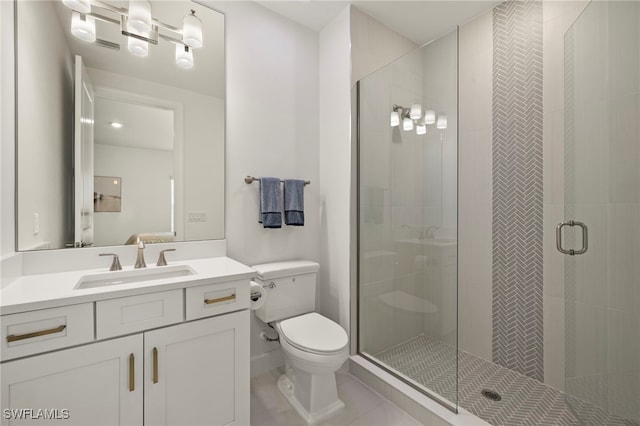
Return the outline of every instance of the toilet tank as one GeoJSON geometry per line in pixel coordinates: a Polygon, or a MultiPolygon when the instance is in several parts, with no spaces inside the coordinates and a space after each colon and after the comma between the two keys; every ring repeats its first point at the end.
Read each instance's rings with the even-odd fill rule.
{"type": "Polygon", "coordinates": [[[257,273],[256,282],[264,287],[267,293],[265,304],[255,311],[257,317],[265,323],[276,321],[315,311],[315,291],[317,271],[319,270],[319,264],[315,262],[304,260],[289,261],[269,263],[251,266],[257,273]]]}

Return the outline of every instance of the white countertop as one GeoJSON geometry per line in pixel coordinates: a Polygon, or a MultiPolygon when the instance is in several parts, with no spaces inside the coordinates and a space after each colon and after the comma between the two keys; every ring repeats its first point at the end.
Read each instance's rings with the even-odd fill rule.
{"type": "MultiPolygon", "coordinates": [[[[246,279],[249,286],[248,280],[256,275],[254,270],[239,262],[227,257],[207,258],[170,262],[170,266],[187,265],[196,273],[192,275],[82,289],[75,289],[76,285],[81,278],[88,275],[109,273],[103,268],[39,274],[22,276],[11,283],[0,291],[0,315],[12,314],[22,312],[135,295],[235,280],[246,279]]],[[[163,267],[148,266],[147,270],[155,269],[162,270],[163,267]]],[[[122,271],[133,270],[133,266],[125,266],[122,271]]]]}

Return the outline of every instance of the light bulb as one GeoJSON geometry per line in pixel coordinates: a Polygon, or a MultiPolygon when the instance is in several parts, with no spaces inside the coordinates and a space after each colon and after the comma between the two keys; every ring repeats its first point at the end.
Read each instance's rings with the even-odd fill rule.
{"type": "Polygon", "coordinates": [[[436,114],[434,110],[429,110],[425,111],[425,116],[424,118],[425,124],[430,125],[435,123],[436,121],[436,114]]]}
{"type": "MultiPolygon", "coordinates": [[[[129,52],[136,56],[143,57],[148,56],[149,50],[149,46],[147,41],[141,40],[137,38],[129,36],[128,39],[128,48],[129,52]]],[[[149,33],[142,33],[141,36],[147,37],[149,33]]]]}
{"type": "Polygon", "coordinates": [[[406,116],[403,120],[403,130],[408,131],[412,130],[414,126],[413,120],[407,117],[406,116]]]}
{"type": "Polygon", "coordinates": [[[75,11],[72,12],[71,29],[71,33],[76,37],[84,41],[90,42],[94,42],[96,39],[96,31],[95,20],[92,16],[86,15],[82,15],[75,11]]]}
{"type": "Polygon", "coordinates": [[[437,123],[436,125],[437,129],[446,129],[447,127],[447,116],[445,115],[439,115],[437,119],[437,123]]]}
{"type": "Polygon", "coordinates": [[[189,46],[194,48],[198,48],[202,47],[203,43],[202,23],[199,18],[195,15],[195,11],[191,9],[191,14],[185,15],[183,22],[182,39],[183,43],[189,46]]]}
{"type": "Polygon", "coordinates": [[[416,126],[416,132],[418,135],[422,135],[426,134],[426,125],[422,124],[420,124],[416,126]]]}
{"type": "Polygon", "coordinates": [[[393,127],[399,126],[400,122],[399,113],[396,111],[392,111],[390,117],[390,126],[393,127]]]}
{"type": "Polygon", "coordinates": [[[130,0],[129,5],[127,27],[128,30],[139,35],[150,32],[151,28],[151,6],[148,0],[130,0]]]}
{"type": "Polygon", "coordinates": [[[184,46],[180,44],[176,44],[176,63],[179,67],[184,69],[188,69],[192,68],[194,63],[193,60],[193,54],[192,50],[188,46],[184,46]]]}
{"type": "Polygon", "coordinates": [[[91,5],[90,0],[62,0],[63,4],[69,8],[73,10],[81,13],[86,14],[91,12],[91,5]]]}
{"type": "Polygon", "coordinates": [[[416,120],[420,118],[422,109],[420,104],[412,104],[410,110],[410,118],[416,120]]]}

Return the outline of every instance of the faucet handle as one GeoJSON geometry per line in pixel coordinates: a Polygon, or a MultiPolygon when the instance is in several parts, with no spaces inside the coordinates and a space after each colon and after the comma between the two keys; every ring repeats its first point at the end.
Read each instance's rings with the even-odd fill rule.
{"type": "Polygon", "coordinates": [[[167,264],[166,258],[164,253],[167,252],[172,251],[176,251],[175,247],[171,249],[167,249],[163,250],[160,252],[158,260],[156,266],[166,266],[167,264]]]}
{"type": "Polygon", "coordinates": [[[115,271],[122,270],[122,267],[119,260],[119,256],[117,254],[111,253],[102,253],[98,255],[101,256],[113,256],[113,260],[109,270],[111,271],[115,271]]]}

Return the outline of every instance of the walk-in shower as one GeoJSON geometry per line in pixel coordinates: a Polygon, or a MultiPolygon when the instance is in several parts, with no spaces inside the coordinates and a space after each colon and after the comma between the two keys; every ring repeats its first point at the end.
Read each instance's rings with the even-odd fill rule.
{"type": "Polygon", "coordinates": [[[357,308],[358,354],[453,411],[462,408],[493,424],[531,424],[640,425],[640,2],[558,2],[506,1],[483,16],[398,59],[357,82],[357,185],[358,227],[357,308]]]}

